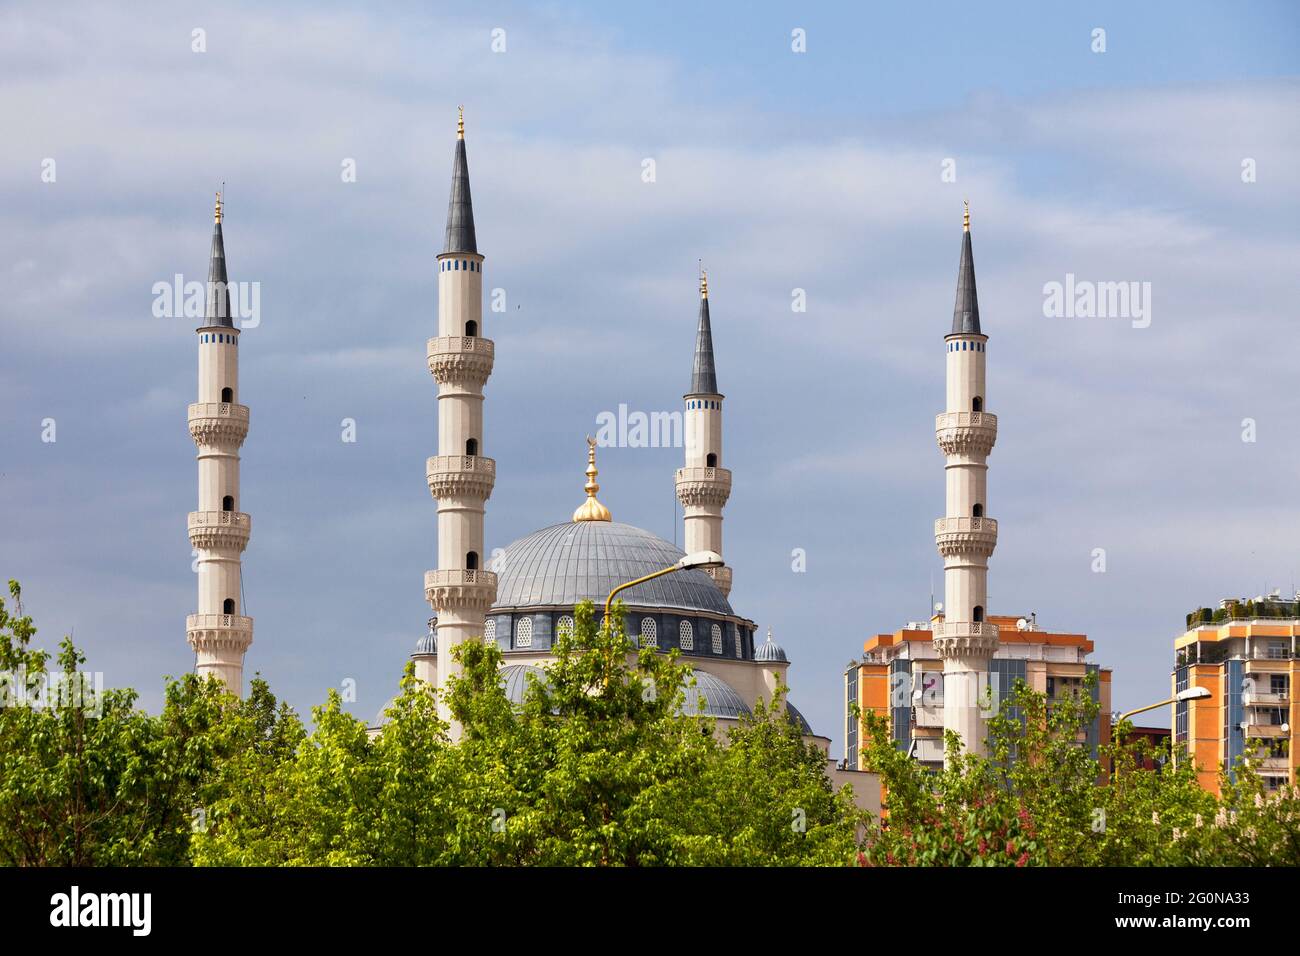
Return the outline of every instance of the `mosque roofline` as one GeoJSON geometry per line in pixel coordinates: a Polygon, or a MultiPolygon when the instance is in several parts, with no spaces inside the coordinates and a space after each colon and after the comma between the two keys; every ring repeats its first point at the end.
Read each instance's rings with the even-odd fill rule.
{"type": "MultiPolygon", "coordinates": [[[[756,622],[738,614],[724,614],[714,610],[627,603],[624,604],[628,614],[636,612],[666,614],[670,616],[684,616],[688,613],[694,616],[738,623],[756,628],[756,622]]],[[[556,611],[574,612],[574,604],[529,604],[527,605],[493,605],[484,613],[489,617],[499,614],[512,613],[556,611]]],[[[599,614],[603,609],[598,605],[596,609],[599,614]]]]}

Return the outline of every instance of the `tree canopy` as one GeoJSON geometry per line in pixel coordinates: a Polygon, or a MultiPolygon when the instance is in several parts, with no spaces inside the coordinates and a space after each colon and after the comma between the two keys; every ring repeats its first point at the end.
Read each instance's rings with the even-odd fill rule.
{"type": "Polygon", "coordinates": [[[0,602],[0,863],[21,866],[173,865],[276,866],[544,865],[556,866],[738,865],[1275,865],[1300,863],[1300,792],[1293,786],[1271,794],[1247,767],[1224,777],[1221,797],[1200,789],[1189,760],[1156,773],[1142,769],[1147,745],[1104,744],[1095,754],[1081,740],[1098,707],[1088,693],[1052,702],[1020,683],[989,724],[990,756],[966,754],[950,736],[951,764],[934,774],[895,747],[885,721],[870,716],[863,760],[884,785],[885,819],[870,819],[827,776],[825,755],[788,715],[783,688],[723,734],[708,715],[688,715],[682,704],[699,690],[678,653],[635,647],[622,628],[622,606],[616,604],[612,626],[598,625],[589,601],[575,608],[575,628],[561,634],[541,677],[530,675],[522,702],[509,699],[498,672],[503,658],[495,642],[466,641],[454,650],[461,672],[449,681],[444,707],[463,731],[453,744],[435,691],[408,667],[382,725],[373,729],[347,712],[333,691],[305,723],[257,677],[242,701],[211,677],[168,680],[160,714],[145,713],[132,690],[94,687],[82,654],[65,638],[54,658],[33,646],[36,627],[22,611],[20,588],[10,582],[10,605],[0,602]]]}

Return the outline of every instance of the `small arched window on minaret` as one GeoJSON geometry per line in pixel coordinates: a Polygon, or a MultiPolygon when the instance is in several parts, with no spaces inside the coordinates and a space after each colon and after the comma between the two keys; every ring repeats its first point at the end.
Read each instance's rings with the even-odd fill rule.
{"type": "Polygon", "coordinates": [[[718,462],[718,458],[717,454],[712,452],[707,454],[706,459],[706,467],[713,468],[717,467],[718,462]]]}
{"type": "Polygon", "coordinates": [[[465,337],[477,337],[478,327],[477,322],[473,320],[468,320],[465,325],[465,337]]]}
{"type": "Polygon", "coordinates": [[[224,387],[221,392],[221,397],[220,401],[223,403],[233,403],[233,389],[229,387],[224,387]]]}
{"type": "Polygon", "coordinates": [[[479,566],[479,554],[475,551],[471,551],[466,554],[466,568],[469,570],[477,570],[479,566]]]}
{"type": "Polygon", "coordinates": [[[973,621],[979,623],[984,621],[984,607],[976,605],[973,610],[973,621]]]}
{"type": "Polygon", "coordinates": [[[229,615],[235,614],[236,608],[235,602],[233,598],[228,598],[223,601],[223,613],[229,615]]]}
{"type": "Polygon", "coordinates": [[[973,517],[983,517],[984,513],[983,504],[977,503],[973,505],[972,513],[973,517]]]}
{"type": "Polygon", "coordinates": [[[972,412],[982,412],[983,406],[982,397],[976,395],[972,400],[972,412]]]}
{"type": "Polygon", "coordinates": [[[471,438],[466,441],[466,449],[465,454],[468,456],[478,456],[478,443],[477,439],[471,438]]]}
{"type": "Polygon", "coordinates": [[[222,498],[222,510],[225,512],[234,512],[234,500],[233,496],[227,495],[222,498]]]}

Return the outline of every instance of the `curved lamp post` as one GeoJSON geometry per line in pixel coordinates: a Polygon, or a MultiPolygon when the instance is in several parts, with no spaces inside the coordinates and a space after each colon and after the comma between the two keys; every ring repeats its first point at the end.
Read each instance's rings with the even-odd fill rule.
{"type": "Polygon", "coordinates": [[[685,555],[673,565],[636,579],[618,585],[610,592],[605,603],[603,624],[607,628],[611,628],[610,611],[613,600],[622,591],[662,576],[682,570],[695,569],[702,570],[724,566],[725,562],[719,553],[712,551],[699,551],[685,555]]]}
{"type": "Polygon", "coordinates": [[[605,603],[605,620],[608,624],[611,604],[617,594],[624,590],[659,577],[682,570],[693,569],[707,569],[721,567],[725,563],[721,555],[712,551],[700,551],[685,555],[673,565],[628,582],[620,584],[610,592],[605,603]]]}
{"type": "MultiPolygon", "coordinates": [[[[1212,697],[1211,691],[1203,687],[1193,687],[1180,692],[1168,699],[1123,713],[1115,720],[1112,731],[1113,736],[1118,743],[1118,731],[1121,724],[1132,716],[1161,707],[1191,700],[1206,699],[1212,697]]],[[[1116,779],[1120,773],[1120,768],[1118,764],[1114,767],[1116,779]]]]}

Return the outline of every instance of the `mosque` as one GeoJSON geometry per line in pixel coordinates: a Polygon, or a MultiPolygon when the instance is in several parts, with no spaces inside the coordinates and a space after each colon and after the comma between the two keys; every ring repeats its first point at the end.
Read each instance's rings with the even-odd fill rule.
{"type": "MultiPolygon", "coordinates": [[[[723,464],[723,397],[717,383],[706,276],[702,276],[696,341],[689,387],[683,398],[684,463],[675,473],[676,492],[684,508],[685,552],[647,530],[617,522],[597,497],[596,443],[588,439],[586,497],[568,521],[545,527],[510,544],[485,568],[483,559],[484,511],[495,481],[496,461],[484,455],[483,412],[484,388],[493,368],[494,342],[486,336],[482,311],[483,256],[479,251],[475,229],[462,114],[454,154],[451,191],[442,253],[438,257],[438,335],[427,342],[428,365],[438,388],[439,448],[426,464],[427,481],[438,510],[438,567],[425,574],[425,595],[435,615],[413,654],[417,676],[441,688],[457,667],[448,651],[463,640],[495,640],[503,652],[502,680],[509,696],[521,702],[530,673],[541,677],[558,637],[573,626],[574,605],[588,599],[601,608],[612,591],[622,584],[678,566],[688,555],[708,555],[709,567],[683,567],[622,591],[628,628],[641,645],[667,652],[675,648],[694,671],[695,689],[687,693],[683,712],[713,715],[722,733],[785,682],[790,661],[769,635],[760,641],[753,621],[737,613],[729,603],[733,570],[722,562],[723,509],[731,492],[732,474],[723,464]]],[[[817,736],[796,708],[787,702],[788,713],[807,735],[828,749],[829,738],[817,736]]]]}
{"type": "MultiPolygon", "coordinates": [[[[788,654],[768,635],[760,640],[754,621],[736,612],[728,600],[734,574],[723,558],[723,510],[732,489],[732,475],[723,460],[723,403],[716,372],[706,276],[702,274],[693,364],[683,410],[684,461],[673,478],[683,508],[685,552],[649,531],[616,521],[597,497],[596,443],[588,439],[586,496],[569,521],[545,527],[510,544],[487,565],[484,559],[484,515],[497,476],[497,460],[488,456],[483,424],[484,389],[493,369],[495,347],[485,328],[482,304],[485,258],[477,246],[462,112],[458,126],[443,250],[438,256],[438,327],[425,352],[437,390],[438,449],[425,463],[428,486],[437,506],[437,567],[424,573],[424,592],[434,614],[411,654],[417,676],[442,690],[458,668],[450,650],[465,640],[495,640],[503,652],[502,682],[513,700],[522,700],[529,673],[541,676],[558,637],[573,626],[575,604],[588,599],[601,608],[614,588],[660,571],[656,578],[623,590],[628,630],[641,646],[679,652],[694,674],[682,711],[713,716],[722,735],[787,680],[788,654]]],[[[196,671],[215,675],[242,692],[244,656],[252,643],[253,620],[241,610],[241,557],[251,535],[251,516],[239,510],[239,449],[249,428],[249,408],[238,402],[238,335],[226,296],[211,293],[227,283],[219,196],[211,250],[207,312],[199,330],[199,401],[189,407],[190,429],[199,451],[199,510],[189,515],[190,538],[198,557],[198,610],[187,618],[187,637],[196,654],[196,671]]],[[[807,738],[829,751],[830,738],[816,734],[792,703],[786,710],[807,738]]]]}

